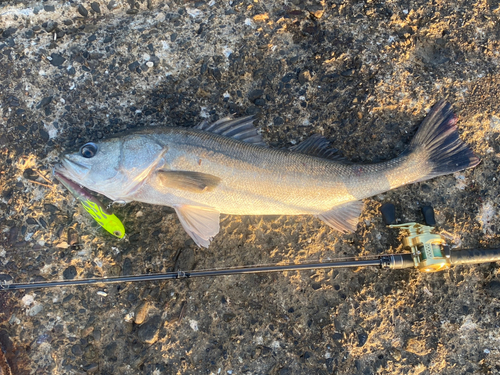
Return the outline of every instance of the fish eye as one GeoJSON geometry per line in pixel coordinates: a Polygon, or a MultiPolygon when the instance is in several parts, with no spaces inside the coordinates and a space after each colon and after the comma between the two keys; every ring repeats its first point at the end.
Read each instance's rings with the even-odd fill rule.
{"type": "Polygon", "coordinates": [[[86,158],[92,158],[97,152],[97,146],[93,143],[87,143],[81,147],[80,152],[81,156],[85,157],[86,158]]]}

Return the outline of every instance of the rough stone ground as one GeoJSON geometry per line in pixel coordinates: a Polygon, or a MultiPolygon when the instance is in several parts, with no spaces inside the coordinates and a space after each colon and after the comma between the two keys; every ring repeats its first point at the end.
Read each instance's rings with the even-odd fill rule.
{"type": "MultiPolygon", "coordinates": [[[[499,59],[500,13],[499,0],[329,1],[122,1],[70,2],[50,1],[0,1],[0,278],[17,282],[95,276],[332,259],[348,255],[362,256],[400,250],[398,233],[384,226],[377,209],[386,200],[396,204],[401,221],[421,220],[417,211],[423,203],[435,206],[439,228],[459,248],[498,247],[498,168],[500,160],[499,59]],[[324,135],[351,160],[367,162],[392,158],[405,148],[428,109],[442,97],[452,103],[458,115],[460,134],[483,160],[475,169],[406,187],[367,200],[357,233],[343,236],[311,217],[223,217],[221,232],[207,251],[194,246],[169,208],[135,204],[114,208],[127,227],[128,237],[121,242],[100,229],[62,186],[44,181],[38,173],[49,177],[55,157],[63,150],[129,128],[172,125],[191,126],[204,119],[228,115],[256,114],[265,139],[274,147],[288,147],[317,132],[324,135]]],[[[0,294],[0,374],[394,374],[500,374],[500,285],[498,264],[483,264],[435,274],[372,269],[313,271],[93,287],[78,287],[0,294]]]]}

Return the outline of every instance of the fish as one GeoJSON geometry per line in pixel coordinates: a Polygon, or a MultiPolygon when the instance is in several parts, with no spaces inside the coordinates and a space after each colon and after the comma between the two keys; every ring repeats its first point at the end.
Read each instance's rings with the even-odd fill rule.
{"type": "Polygon", "coordinates": [[[440,100],[430,111],[405,150],[394,159],[370,164],[357,164],[344,159],[322,135],[314,135],[289,149],[268,148],[251,117],[236,118],[226,117],[212,123],[205,121],[192,128],[164,126],[148,127],[122,134],[97,142],[86,143],[77,151],[61,155],[60,161],[54,168],[55,173],[65,178],[66,183],[72,183],[103,195],[114,201],[125,203],[135,201],[156,205],[166,205],[174,209],[184,229],[199,247],[207,247],[220,230],[220,215],[313,215],[341,233],[354,232],[366,198],[409,184],[416,183],[476,166],[481,161],[460,138],[457,129],[457,119],[449,103],[440,100]]]}

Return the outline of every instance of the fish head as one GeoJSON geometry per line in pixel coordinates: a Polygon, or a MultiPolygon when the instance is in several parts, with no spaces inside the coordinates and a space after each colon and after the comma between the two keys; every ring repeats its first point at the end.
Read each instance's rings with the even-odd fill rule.
{"type": "Polygon", "coordinates": [[[80,147],[78,151],[67,153],[61,156],[61,162],[55,166],[54,171],[68,179],[90,190],[104,195],[113,200],[131,201],[130,195],[139,188],[152,171],[161,163],[165,148],[151,140],[147,136],[136,134],[95,142],[89,142],[80,147]]]}

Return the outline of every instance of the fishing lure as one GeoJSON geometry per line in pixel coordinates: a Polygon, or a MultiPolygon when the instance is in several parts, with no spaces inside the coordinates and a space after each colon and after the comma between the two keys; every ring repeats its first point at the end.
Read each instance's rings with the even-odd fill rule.
{"type": "Polygon", "coordinates": [[[113,235],[121,239],[125,236],[125,229],[123,224],[118,217],[106,210],[103,205],[98,199],[91,195],[82,188],[57,172],[54,172],[54,177],[60,181],[82,205],[84,208],[100,226],[113,235]]]}

